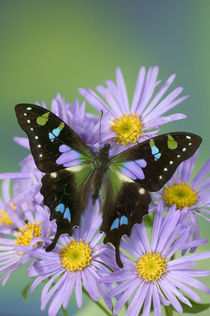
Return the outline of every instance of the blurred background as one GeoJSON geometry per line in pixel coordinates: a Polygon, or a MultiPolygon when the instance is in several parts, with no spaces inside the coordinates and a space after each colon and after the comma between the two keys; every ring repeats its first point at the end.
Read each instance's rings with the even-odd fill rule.
{"type": "MultiPolygon", "coordinates": [[[[188,118],[164,126],[160,132],[175,131],[189,131],[199,134],[203,140],[196,168],[197,172],[209,157],[210,85],[210,36],[210,0],[180,0],[173,1],[163,0],[138,0],[134,1],[118,0],[101,0],[53,1],[11,0],[9,1],[0,1],[0,90],[0,172],[19,171],[18,164],[28,152],[13,142],[13,136],[24,136],[17,123],[14,111],[14,105],[23,102],[32,103],[45,101],[48,106],[58,92],[68,101],[73,102],[76,97],[82,100],[77,91],[78,87],[93,88],[109,79],[115,80],[115,69],[119,65],[123,72],[129,95],[131,101],[139,68],[143,65],[147,67],[157,65],[160,69],[158,78],[164,82],[172,73],[176,73],[177,77],[172,87],[184,86],[184,94],[192,95],[170,113],[178,112],[187,114],[188,118]]],[[[40,312],[40,290],[36,290],[26,303],[21,297],[20,291],[28,281],[26,272],[24,268],[15,274],[8,282],[4,288],[0,287],[0,316],[19,315],[47,315],[47,311],[40,312]]],[[[77,309],[73,296],[68,307],[69,315],[84,316],[95,314],[99,316],[105,315],[87,298],[81,311],[77,309]]],[[[200,220],[202,238],[209,236],[209,224],[200,220]]],[[[209,297],[200,293],[202,298],[202,302],[209,302],[209,297]]],[[[198,267],[208,268],[209,264],[205,262],[198,267]]],[[[201,250],[209,250],[209,245],[205,245],[201,250]]],[[[204,282],[210,285],[210,279],[205,278],[204,282]]],[[[209,315],[209,311],[205,311],[200,315],[209,315]]]]}

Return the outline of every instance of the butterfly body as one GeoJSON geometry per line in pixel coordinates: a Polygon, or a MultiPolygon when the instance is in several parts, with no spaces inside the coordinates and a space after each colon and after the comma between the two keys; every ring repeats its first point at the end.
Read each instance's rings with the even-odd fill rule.
{"type": "Polygon", "coordinates": [[[110,149],[110,144],[106,144],[101,148],[100,148],[98,153],[95,157],[94,162],[93,160],[94,166],[94,171],[92,177],[92,196],[93,202],[98,198],[99,192],[101,188],[104,177],[109,167],[110,163],[109,153],[110,149]]]}
{"type": "Polygon", "coordinates": [[[44,198],[43,203],[50,208],[50,220],[56,219],[57,231],[52,243],[45,249],[50,252],[55,246],[60,235],[65,233],[72,235],[74,225],[79,225],[81,216],[90,197],[95,204],[96,199],[100,197],[103,220],[101,229],[106,235],[104,242],[111,242],[116,248],[116,260],[119,266],[122,267],[119,251],[120,241],[123,235],[130,235],[133,225],[142,221],[143,216],[147,213],[151,199],[150,192],[157,191],[169,180],[180,163],[192,156],[201,143],[201,138],[195,134],[182,132],[169,133],[157,136],[136,145],[110,158],[110,145],[106,144],[95,154],[85,143],[69,126],[53,113],[39,106],[30,104],[18,104],[15,108],[18,121],[21,127],[27,133],[32,154],[38,169],[45,174],[42,179],[41,193],[44,198]]]}

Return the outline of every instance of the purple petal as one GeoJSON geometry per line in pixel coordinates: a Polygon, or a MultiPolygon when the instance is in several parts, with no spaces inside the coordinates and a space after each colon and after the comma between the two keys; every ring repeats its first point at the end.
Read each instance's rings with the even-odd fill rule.
{"type": "Polygon", "coordinates": [[[159,279],[159,284],[163,292],[175,309],[181,314],[183,311],[182,307],[178,300],[177,299],[173,294],[173,292],[174,288],[170,286],[169,282],[166,281],[162,279],[159,279]]]}
{"type": "Polygon", "coordinates": [[[155,283],[153,283],[152,286],[153,291],[152,295],[153,299],[154,315],[155,316],[161,316],[161,306],[159,294],[158,285],[155,283]]]}
{"type": "Polygon", "coordinates": [[[13,140],[18,144],[28,149],[30,149],[29,142],[28,138],[20,137],[14,137],[13,140]]]}
{"type": "Polygon", "coordinates": [[[132,280],[132,281],[131,285],[129,281],[129,285],[131,286],[126,287],[124,293],[122,294],[121,295],[119,299],[118,299],[113,311],[114,315],[117,315],[123,307],[125,304],[129,299],[132,294],[136,289],[136,288],[139,284],[139,280],[135,279],[137,280],[132,280]]]}
{"type": "Polygon", "coordinates": [[[189,263],[194,261],[201,260],[205,259],[210,258],[210,251],[206,251],[206,252],[196,254],[187,256],[188,257],[183,257],[175,259],[172,261],[168,262],[168,266],[174,266],[182,264],[189,262],[189,263]]]}
{"type": "Polygon", "coordinates": [[[191,184],[193,189],[195,189],[199,184],[206,176],[209,173],[210,169],[210,158],[204,165],[198,173],[194,178],[195,179],[193,179],[191,184]]]}
{"type": "Polygon", "coordinates": [[[168,89],[174,80],[176,76],[175,74],[172,74],[167,80],[165,83],[153,99],[149,106],[147,108],[144,112],[144,116],[147,116],[157,104],[168,89]]]}
{"type": "Polygon", "coordinates": [[[78,308],[81,308],[82,306],[82,290],[81,277],[81,273],[82,272],[78,271],[76,273],[76,281],[75,292],[76,300],[78,308]]]}
{"type": "Polygon", "coordinates": [[[75,285],[75,275],[73,273],[69,273],[67,276],[66,281],[67,283],[66,294],[63,301],[63,305],[64,309],[66,309],[70,298],[75,285]]]}
{"type": "Polygon", "coordinates": [[[120,68],[117,68],[116,71],[116,82],[117,82],[120,95],[122,109],[124,113],[129,113],[129,106],[127,94],[126,88],[123,76],[121,71],[120,68]]]}
{"type": "Polygon", "coordinates": [[[157,210],[155,214],[155,217],[152,230],[152,234],[151,249],[156,252],[157,251],[156,246],[157,248],[158,237],[160,232],[161,224],[162,226],[163,211],[163,207],[162,203],[159,203],[157,207],[157,210]]]}
{"type": "Polygon", "coordinates": [[[87,268],[82,271],[81,272],[82,281],[83,281],[85,289],[86,289],[90,296],[93,300],[98,301],[98,300],[100,296],[96,282],[95,278],[91,275],[91,273],[88,268],[87,268]]]}
{"type": "Polygon", "coordinates": [[[139,71],[138,77],[137,80],[136,87],[134,93],[133,100],[131,108],[131,113],[135,112],[137,111],[137,107],[141,98],[142,92],[143,91],[145,75],[146,71],[145,67],[141,67],[139,71]]]}
{"type": "Polygon", "coordinates": [[[144,303],[146,295],[147,295],[149,288],[149,283],[143,282],[142,282],[139,287],[134,294],[129,304],[129,306],[126,313],[126,316],[132,315],[133,316],[138,316],[139,313],[144,303]]]}

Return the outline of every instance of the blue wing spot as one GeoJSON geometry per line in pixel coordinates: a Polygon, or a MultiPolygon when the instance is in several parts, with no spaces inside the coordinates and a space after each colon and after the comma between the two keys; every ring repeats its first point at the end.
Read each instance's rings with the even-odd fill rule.
{"type": "Polygon", "coordinates": [[[65,208],[64,204],[62,203],[61,203],[57,205],[56,210],[58,212],[59,212],[63,213],[65,208]]]}
{"type": "Polygon", "coordinates": [[[49,135],[49,139],[52,141],[54,141],[55,137],[50,131],[49,135]]]}
{"type": "Polygon", "coordinates": [[[159,150],[156,146],[152,146],[151,148],[152,152],[153,155],[157,154],[159,151],[159,150]]]}
{"type": "Polygon", "coordinates": [[[161,157],[161,153],[158,153],[154,156],[155,160],[157,160],[161,157]]]}
{"type": "Polygon", "coordinates": [[[71,220],[71,214],[69,209],[68,206],[65,210],[64,217],[65,218],[69,220],[70,222],[71,220]]]}
{"type": "Polygon", "coordinates": [[[154,159],[157,160],[161,157],[161,153],[159,153],[159,151],[158,147],[155,146],[151,146],[152,154],[154,155],[154,159]]]}
{"type": "Polygon", "coordinates": [[[120,225],[128,225],[128,218],[127,217],[123,215],[120,220],[120,225]]]}
{"type": "Polygon", "coordinates": [[[116,218],[113,222],[111,227],[110,230],[117,229],[119,226],[119,218],[116,218]]]}
{"type": "Polygon", "coordinates": [[[59,128],[55,128],[57,129],[53,129],[52,133],[57,137],[57,135],[58,137],[61,131],[59,128]]]}

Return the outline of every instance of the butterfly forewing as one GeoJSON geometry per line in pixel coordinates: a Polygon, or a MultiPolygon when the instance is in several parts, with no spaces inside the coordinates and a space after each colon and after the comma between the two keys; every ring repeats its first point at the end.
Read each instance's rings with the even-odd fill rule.
{"type": "Polygon", "coordinates": [[[30,104],[18,104],[15,108],[18,121],[21,127],[25,132],[29,138],[30,148],[36,164],[39,170],[46,173],[56,171],[63,168],[74,165],[91,162],[94,157],[93,153],[77,134],[66,124],[61,119],[51,112],[39,106],[30,104]],[[67,155],[69,155],[70,162],[64,160],[67,155]],[[62,163],[63,159],[65,162],[64,164],[62,163]]]}
{"type": "Polygon", "coordinates": [[[42,186],[40,191],[44,198],[44,204],[49,207],[51,215],[50,218],[51,220],[55,219],[57,224],[56,236],[51,244],[47,249],[48,251],[54,248],[60,235],[64,233],[72,234],[72,229],[74,225],[79,225],[80,216],[85,207],[87,202],[87,198],[90,188],[90,181],[93,168],[93,160],[95,155],[74,131],[58,117],[46,109],[32,104],[18,104],[15,108],[18,121],[21,127],[26,133],[29,139],[30,148],[34,159],[38,169],[46,174],[42,177],[42,186]]]}
{"type": "Polygon", "coordinates": [[[199,146],[202,140],[199,136],[191,133],[177,132],[160,135],[137,145],[115,156],[111,159],[111,163],[117,167],[122,172],[127,175],[132,179],[137,181],[142,187],[151,192],[158,191],[171,177],[180,163],[189,158],[193,155],[199,146]]]}

